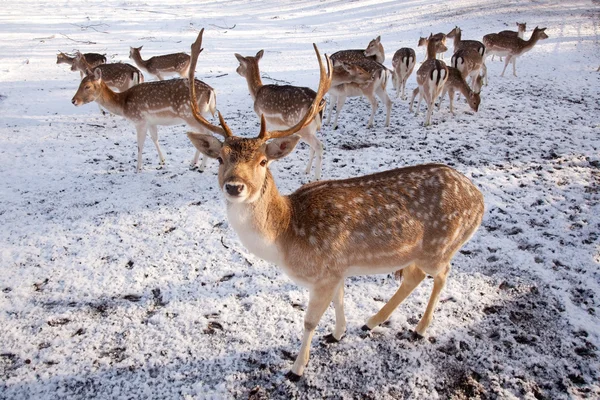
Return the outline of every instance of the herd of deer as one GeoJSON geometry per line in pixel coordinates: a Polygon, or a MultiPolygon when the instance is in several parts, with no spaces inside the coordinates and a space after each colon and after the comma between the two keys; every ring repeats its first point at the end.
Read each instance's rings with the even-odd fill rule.
{"type": "MultiPolygon", "coordinates": [[[[188,137],[197,149],[193,165],[203,153],[202,170],[208,157],[217,159],[219,188],[226,200],[228,220],[246,248],[257,256],[280,267],[293,280],[310,291],[300,351],[287,378],[297,380],[302,375],[309,358],[310,345],[316,326],[332,301],[335,309],[335,328],[326,341],[337,342],[344,336],[346,329],[343,302],[345,278],[355,275],[392,273],[402,277],[402,283],[390,300],[362,326],[364,330],[371,330],[388,319],[395,308],[429,275],[433,277],[433,289],[425,312],[415,330],[418,337],[425,333],[449,273],[451,259],[478,229],[484,214],[484,196],[469,179],[454,169],[440,164],[416,165],[349,179],[311,182],[286,197],[279,193],[269,168],[270,163],[290,154],[301,138],[308,143],[311,151],[307,171],[316,157],[315,178],[320,179],[323,147],[316,134],[321,125],[326,93],[330,94],[329,123],[335,98],[337,105],[337,118],[346,98],[350,96],[366,96],[374,107],[367,125],[372,126],[377,103],[376,96],[384,101],[387,109],[385,126],[389,125],[391,102],[385,90],[388,72],[382,64],[384,55],[379,36],[364,50],[345,50],[325,57],[325,65],[315,44],[314,49],[319,63],[320,77],[317,92],[305,87],[262,84],[259,68],[263,50],[252,56],[235,55],[239,62],[238,73],[246,79],[261,125],[259,135],[253,138],[235,136],[219,112],[220,125],[214,125],[205,118],[216,111],[215,90],[194,77],[202,41],[203,29],[192,46],[191,57],[183,53],[142,59],[139,48],[131,48],[130,56],[142,71],[159,77],[159,81],[143,82],[143,75],[137,68],[126,64],[106,64],[104,56],[78,53],[74,59],[59,53],[58,62],[68,62],[85,76],[71,102],[77,106],[94,101],[112,113],[124,116],[136,125],[138,144],[137,171],[141,169],[144,140],[148,131],[157,149],[161,163],[165,161],[158,142],[157,126],[184,123],[199,132],[188,132],[188,137]],[[161,80],[175,73],[184,79],[161,80]]],[[[529,40],[522,40],[523,24],[519,32],[485,35],[483,42],[462,40],[458,26],[448,34],[431,35],[418,43],[427,46],[427,58],[417,71],[417,86],[412,95],[425,99],[429,107],[425,124],[429,123],[434,103],[441,94],[449,93],[451,111],[455,91],[464,94],[473,109],[477,110],[481,85],[486,76],[485,57],[491,54],[505,57],[505,68],[518,57],[546,37],[544,30],[536,28],[529,40]],[[446,51],[446,37],[455,38],[451,68],[435,56],[446,51]]],[[[416,63],[415,50],[403,48],[394,54],[392,76],[397,95],[404,98],[405,84],[416,63]]]]}

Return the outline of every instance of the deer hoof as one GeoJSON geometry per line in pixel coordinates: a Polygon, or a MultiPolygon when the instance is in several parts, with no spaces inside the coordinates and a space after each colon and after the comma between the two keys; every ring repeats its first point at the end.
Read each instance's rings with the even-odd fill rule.
{"type": "Polygon", "coordinates": [[[333,334],[329,334],[325,336],[323,338],[326,343],[338,343],[342,338],[343,340],[344,334],[340,339],[336,339],[334,335],[333,334]]]}
{"type": "Polygon", "coordinates": [[[289,381],[293,382],[297,382],[301,379],[301,375],[298,375],[291,371],[290,371],[286,373],[285,376],[289,381]]]}
{"type": "Polygon", "coordinates": [[[371,328],[367,327],[369,326],[365,324],[365,326],[364,324],[361,328],[362,331],[371,331],[371,328]]]}

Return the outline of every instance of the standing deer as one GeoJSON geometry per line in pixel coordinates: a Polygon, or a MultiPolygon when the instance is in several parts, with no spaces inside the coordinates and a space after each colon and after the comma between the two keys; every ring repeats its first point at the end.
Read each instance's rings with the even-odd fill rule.
{"type": "Polygon", "coordinates": [[[130,64],[122,63],[116,63],[102,64],[95,66],[89,63],[83,54],[77,52],[72,64],[72,70],[78,70],[84,75],[91,75],[96,68],[102,72],[103,81],[112,89],[122,92],[144,81],[144,77],[140,70],[130,64]]]}
{"type": "MultiPolygon", "coordinates": [[[[440,108],[443,99],[447,92],[448,94],[450,104],[449,106],[451,114],[455,115],[453,107],[454,97],[455,92],[459,92],[466,98],[469,105],[473,111],[477,112],[481,101],[479,91],[481,87],[482,76],[477,76],[475,85],[476,89],[471,89],[464,78],[462,72],[456,68],[452,67],[448,67],[448,77],[445,83],[438,105],[438,111],[440,108]]],[[[414,90],[418,92],[418,88],[414,90]]]]}
{"type": "Polygon", "coordinates": [[[159,80],[163,80],[165,76],[178,75],[182,78],[186,78],[189,74],[190,60],[190,55],[183,53],[176,53],[152,57],[144,61],[141,56],[141,50],[143,46],[137,48],[131,47],[129,56],[136,64],[140,68],[150,74],[156,76],[159,80]]]}
{"type": "Polygon", "coordinates": [[[381,64],[385,61],[385,54],[383,46],[381,43],[381,38],[379,35],[378,37],[370,41],[366,49],[362,50],[358,49],[338,51],[332,54],[330,58],[334,66],[338,66],[340,62],[353,63],[364,60],[366,58],[371,59],[381,64]]]}
{"type": "MultiPolygon", "coordinates": [[[[106,57],[104,54],[94,53],[86,53],[82,55],[91,68],[93,68],[99,65],[107,63],[106,57]]],[[[59,52],[57,56],[57,64],[65,63],[71,66],[71,71],[77,71],[78,69],[74,66],[74,62],[76,57],[71,57],[63,52],[59,52]]],[[[82,79],[84,75],[84,71],[80,70],[80,78],[82,79]]],[[[80,54],[77,50],[77,54],[80,54]]]]}
{"type": "Polygon", "coordinates": [[[474,40],[462,40],[462,30],[457,26],[451,30],[446,36],[449,38],[453,38],[453,51],[455,54],[458,50],[466,48],[472,48],[479,52],[482,57],[484,56],[486,48],[482,42],[474,40]]]}
{"type": "MultiPolygon", "coordinates": [[[[209,134],[187,133],[194,146],[206,155],[217,159],[220,164],[218,176],[219,187],[225,198],[229,222],[246,248],[255,255],[280,267],[291,279],[309,290],[309,301],[304,320],[304,328],[300,350],[291,370],[285,375],[291,380],[300,380],[309,359],[310,348],[315,329],[332,300],[336,319],[334,331],[326,337],[328,341],[338,342],[346,331],[343,301],[345,279],[350,276],[369,274],[385,274],[401,269],[404,276],[401,286],[384,307],[369,319],[363,329],[372,329],[387,320],[393,311],[429,274],[434,277],[433,289],[426,310],[416,328],[418,334],[423,335],[431,322],[434,310],[450,270],[450,262],[455,253],[468,241],[480,225],[484,210],[483,196],[468,178],[448,166],[432,164],[401,168],[350,179],[315,182],[303,186],[290,195],[280,195],[268,164],[289,155],[300,139],[296,134],[318,114],[322,98],[331,82],[331,61],[326,57],[328,72],[324,68],[318,49],[314,46],[319,61],[320,77],[318,92],[303,118],[294,126],[284,131],[268,131],[263,116],[259,135],[253,139],[235,136],[227,126],[223,117],[219,113],[220,125],[227,134],[223,142],[209,134]]],[[[198,54],[192,50],[192,59],[198,54]]]]}
{"type": "MultiPolygon", "coordinates": [[[[428,43],[431,39],[435,40],[438,45],[436,49],[436,59],[438,54],[442,55],[439,57],[444,61],[444,54],[447,50],[446,43],[446,39],[447,35],[443,33],[438,33],[434,35],[431,33],[429,37],[420,37],[418,43],[418,48],[423,46],[427,49],[428,43]]],[[[427,51],[425,53],[424,62],[427,58],[427,51]]]]}
{"type": "MultiPolygon", "coordinates": [[[[526,23],[520,23],[516,23],[517,28],[517,32],[510,30],[506,30],[498,32],[499,36],[500,35],[511,37],[518,37],[522,39],[524,38],[524,34],[526,30],[526,23]]],[[[494,59],[494,55],[492,55],[492,62],[494,59]]],[[[502,57],[499,57],[500,61],[502,61],[502,57]]]]}
{"type": "Polygon", "coordinates": [[[448,70],[446,65],[443,61],[435,59],[437,49],[439,45],[436,40],[429,40],[427,50],[428,58],[420,67],[417,72],[417,78],[418,88],[413,91],[413,95],[410,101],[410,106],[409,111],[412,112],[413,102],[417,92],[419,95],[417,110],[419,113],[421,101],[424,97],[428,107],[424,125],[425,126],[429,125],[435,101],[441,94],[448,76],[448,70]]]}
{"type": "Polygon", "coordinates": [[[396,97],[400,96],[402,100],[406,100],[405,89],[406,83],[412,72],[416,64],[416,54],[414,50],[410,48],[402,48],[397,50],[393,57],[392,63],[393,69],[393,73],[392,78],[394,87],[396,91],[396,97]]]}
{"type": "MultiPolygon", "coordinates": [[[[112,91],[103,80],[103,70],[99,67],[82,80],[72,102],[76,107],[94,101],[111,112],[124,117],[132,122],[135,126],[137,134],[137,172],[141,171],[142,163],[142,153],[146,136],[148,132],[157,150],[161,166],[166,162],[159,145],[157,126],[175,125],[184,123],[191,127],[206,132],[205,125],[197,122],[195,116],[213,114],[216,109],[216,98],[214,90],[206,84],[198,80],[193,80],[194,85],[190,85],[188,79],[178,79],[141,83],[129,89],[119,93],[112,91]],[[190,105],[189,85],[200,93],[195,104],[190,105]]],[[[197,165],[200,154],[197,150],[191,166],[197,165]]],[[[224,134],[222,130],[217,127],[209,132],[224,134]]],[[[205,156],[199,169],[202,171],[206,164],[207,159],[205,156]]],[[[203,34],[201,30],[199,37],[203,34]]]]}
{"type": "Polygon", "coordinates": [[[334,98],[336,101],[336,114],[333,125],[334,130],[337,128],[337,121],[347,97],[365,96],[371,104],[372,111],[366,127],[373,127],[374,118],[378,105],[377,96],[385,103],[386,111],[386,119],[385,126],[389,126],[391,112],[392,102],[387,93],[386,89],[388,76],[386,67],[375,61],[367,59],[360,61],[355,61],[354,64],[369,72],[372,78],[366,83],[361,83],[356,81],[334,85],[332,84],[329,91],[330,97],[330,108],[326,124],[329,124],[333,110],[334,98]]]}
{"type": "Polygon", "coordinates": [[[470,85],[473,90],[478,91],[481,89],[475,87],[478,76],[482,76],[481,82],[487,78],[487,68],[480,53],[473,48],[468,47],[459,50],[451,57],[451,66],[458,69],[461,73],[463,78],[470,77],[470,85]]]}
{"type": "Polygon", "coordinates": [[[483,39],[486,46],[486,56],[491,55],[505,56],[505,66],[500,76],[504,76],[505,71],[509,63],[513,63],[513,75],[516,76],[516,59],[533,48],[539,40],[543,40],[548,38],[548,36],[545,32],[546,28],[541,28],[535,27],[529,40],[524,40],[520,38],[507,36],[496,34],[491,34],[485,35],[483,39]]]}
{"type": "MultiPolygon", "coordinates": [[[[250,56],[245,57],[235,52],[235,56],[240,63],[236,71],[241,76],[246,79],[250,94],[254,102],[254,111],[259,117],[263,114],[270,127],[288,128],[294,126],[303,116],[315,97],[316,93],[311,88],[286,85],[263,84],[260,76],[259,63],[265,51],[261,50],[254,57],[250,56]]],[[[301,138],[310,145],[310,152],[308,164],[305,172],[309,175],[314,159],[315,163],[315,180],[319,180],[321,176],[323,149],[322,143],[317,137],[316,133],[321,127],[321,115],[318,115],[298,133],[301,138]]]]}

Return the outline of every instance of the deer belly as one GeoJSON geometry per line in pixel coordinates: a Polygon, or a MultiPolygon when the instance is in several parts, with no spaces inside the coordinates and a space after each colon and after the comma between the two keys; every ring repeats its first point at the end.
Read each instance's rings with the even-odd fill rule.
{"type": "Polygon", "coordinates": [[[144,119],[148,124],[155,125],[167,126],[181,124],[185,122],[182,118],[181,119],[172,107],[166,107],[161,109],[155,110],[149,110],[144,113],[144,119]]]}
{"type": "Polygon", "coordinates": [[[392,273],[398,270],[400,270],[411,264],[406,262],[406,264],[394,265],[381,265],[377,266],[373,265],[357,265],[349,267],[344,274],[346,277],[351,276],[365,275],[386,274],[392,273]]]}

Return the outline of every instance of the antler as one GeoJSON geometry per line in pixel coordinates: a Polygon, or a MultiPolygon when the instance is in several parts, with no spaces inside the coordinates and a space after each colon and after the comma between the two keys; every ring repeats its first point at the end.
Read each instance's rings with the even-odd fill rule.
{"type": "Polygon", "coordinates": [[[258,138],[264,139],[277,138],[289,136],[299,131],[311,122],[317,113],[321,112],[325,106],[324,96],[329,89],[331,85],[333,70],[331,61],[326,54],[325,57],[327,64],[327,70],[326,72],[317,46],[313,43],[319,64],[320,72],[320,79],[317,93],[305,116],[294,126],[285,130],[275,131],[267,131],[266,128],[264,116],[261,116],[261,130],[258,138]]]}
{"type": "Polygon", "coordinates": [[[226,124],[220,112],[219,113],[219,117],[222,127],[214,125],[207,121],[200,113],[198,107],[195,86],[195,70],[197,63],[198,56],[203,50],[201,47],[204,28],[199,33],[197,39],[191,46],[191,58],[189,70],[189,82],[191,107],[194,118],[202,125],[211,132],[219,134],[225,137],[231,137],[233,135],[230,129],[226,124]]]}

